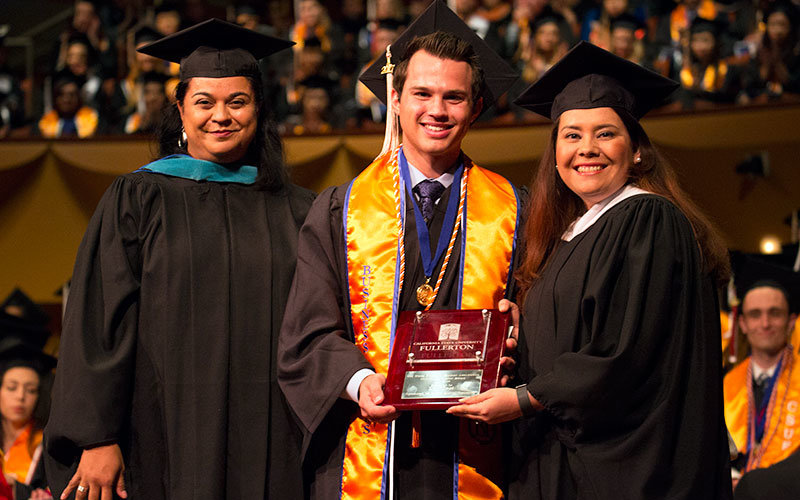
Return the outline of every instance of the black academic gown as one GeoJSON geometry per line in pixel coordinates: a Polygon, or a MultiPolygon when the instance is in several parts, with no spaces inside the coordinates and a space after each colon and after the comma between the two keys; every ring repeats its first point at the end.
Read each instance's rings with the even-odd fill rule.
{"type": "MultiPolygon", "coordinates": [[[[318,196],[301,231],[298,247],[298,266],[281,332],[278,363],[281,386],[304,431],[304,468],[309,497],[315,499],[339,499],[344,445],[348,425],[359,409],[356,403],[340,397],[352,375],[361,368],[372,368],[353,342],[347,285],[347,269],[343,228],[343,206],[347,185],[326,190],[318,196]]],[[[411,416],[407,411],[396,421],[395,448],[395,498],[416,500],[452,498],[454,452],[458,443],[459,419],[438,411],[422,412],[421,445],[418,449],[411,448],[411,416]]],[[[425,279],[415,227],[412,200],[407,196],[405,244],[406,266],[404,285],[400,300],[400,310],[422,310],[415,297],[415,290],[425,279]]],[[[460,255],[454,250],[432,309],[455,309],[457,305],[457,283],[460,255]]],[[[442,194],[430,224],[431,246],[435,245],[442,227],[451,185],[442,194]]],[[[439,273],[443,259],[439,260],[433,275],[435,280],[439,273]]],[[[460,248],[460,233],[453,248],[460,248]]]]}
{"type": "Polygon", "coordinates": [[[521,419],[516,427],[514,475],[508,499],[573,499],[632,500],[657,499],[711,500],[731,498],[727,443],[722,406],[722,380],[717,302],[712,280],[702,276],[699,252],[690,224],[680,211],[666,199],[652,194],[631,197],[608,210],[596,223],[570,241],[560,243],[523,302],[523,333],[520,340],[520,369],[530,393],[546,408],[532,417],[521,419]]]}
{"type": "Polygon", "coordinates": [[[312,194],[291,185],[274,194],[241,184],[196,181],[152,173],[134,173],[117,178],[105,194],[89,224],[78,253],[64,325],[51,414],[45,433],[47,479],[57,498],[74,471],[82,448],[117,442],[123,451],[128,499],[300,499],[302,491],[299,463],[300,436],[278,387],[274,359],[278,332],[295,265],[297,234],[312,200],[312,194]]]}

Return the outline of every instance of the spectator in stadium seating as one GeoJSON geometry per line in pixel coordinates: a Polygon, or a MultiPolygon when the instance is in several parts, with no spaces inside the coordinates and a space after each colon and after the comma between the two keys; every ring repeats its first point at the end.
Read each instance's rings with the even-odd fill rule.
{"type": "Polygon", "coordinates": [[[94,55],[92,47],[85,35],[78,34],[71,36],[66,45],[66,49],[63,64],[56,67],[56,71],[64,71],[82,80],[81,95],[83,102],[93,105],[97,103],[103,82],[102,77],[98,74],[100,70],[98,66],[93,63],[94,55]]]}
{"type": "Polygon", "coordinates": [[[93,136],[98,131],[99,123],[99,116],[96,110],[83,104],[80,91],[81,83],[77,77],[67,74],[61,74],[53,84],[53,109],[42,117],[38,123],[38,133],[45,138],[57,138],[68,137],[85,138],[93,136]]]}
{"type": "Polygon", "coordinates": [[[141,78],[142,86],[142,104],[141,108],[134,111],[125,118],[123,125],[123,132],[126,134],[152,134],[156,131],[162,116],[169,103],[165,89],[165,84],[168,78],[164,73],[153,72],[143,73],[141,78]]]}
{"type": "MultiPolygon", "coordinates": [[[[375,24],[375,28],[372,33],[370,47],[370,60],[361,68],[361,72],[368,67],[379,58],[385,58],[386,48],[397,39],[401,26],[397,21],[390,19],[386,19],[375,24]]],[[[355,89],[355,94],[357,105],[359,109],[359,118],[375,123],[384,123],[386,114],[386,107],[381,100],[376,97],[363,83],[357,82],[355,89]]]]}
{"type": "MultiPolygon", "coordinates": [[[[588,11],[584,19],[581,34],[581,38],[607,50],[610,48],[610,38],[611,20],[624,14],[630,13],[629,0],[603,0],[601,6],[588,11]]],[[[645,16],[641,10],[637,10],[634,14],[640,19],[645,16]]]]}
{"type": "Polygon", "coordinates": [[[526,84],[532,83],[548,70],[566,54],[568,47],[562,36],[564,17],[547,6],[534,21],[532,38],[529,44],[523,45],[524,49],[521,55],[521,66],[522,78],[526,84]]]}
{"type": "Polygon", "coordinates": [[[610,46],[609,51],[622,58],[643,65],[645,53],[644,40],[645,26],[643,22],[636,17],[630,14],[624,14],[611,20],[610,29],[610,46]]]}
{"type": "Polygon", "coordinates": [[[61,69],[66,65],[67,51],[71,43],[76,37],[83,36],[93,51],[100,67],[98,72],[103,74],[112,75],[116,72],[116,55],[110,40],[104,31],[94,2],[90,0],[76,0],[74,6],[74,13],[70,26],[61,33],[57,57],[56,68],[61,69]]]}
{"type": "Polygon", "coordinates": [[[155,29],[163,36],[167,36],[175,33],[181,28],[182,20],[180,10],[177,4],[172,2],[164,2],[155,10],[154,25],[155,29]]]}
{"type": "Polygon", "coordinates": [[[11,130],[24,124],[25,107],[24,96],[19,79],[15,73],[6,65],[7,57],[7,49],[4,44],[5,38],[10,28],[9,25],[0,25],[0,139],[7,137],[11,132],[11,130]]]}
{"type": "Polygon", "coordinates": [[[741,88],[741,70],[738,66],[730,64],[723,59],[719,42],[724,30],[722,23],[716,20],[697,17],[691,24],[688,52],[687,56],[683,57],[681,66],[673,65],[671,77],[681,83],[681,88],[676,94],[684,109],[703,108],[716,103],[733,103],[741,88]]]}
{"type": "Polygon", "coordinates": [[[312,76],[298,83],[298,89],[300,96],[301,113],[290,118],[287,124],[287,131],[295,135],[316,134],[329,134],[333,129],[331,122],[331,110],[334,100],[337,82],[321,76],[312,76]]]}
{"type": "Polygon", "coordinates": [[[797,6],[786,0],[779,0],[771,5],[765,14],[766,30],[759,38],[756,53],[748,68],[745,78],[747,95],[757,102],[762,102],[779,99],[795,101],[800,100],[800,17],[797,6]]]}

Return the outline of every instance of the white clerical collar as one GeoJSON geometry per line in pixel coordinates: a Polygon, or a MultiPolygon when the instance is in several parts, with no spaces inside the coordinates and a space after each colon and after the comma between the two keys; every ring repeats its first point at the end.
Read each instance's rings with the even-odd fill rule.
{"type": "Polygon", "coordinates": [[[574,221],[568,228],[562,236],[562,240],[569,241],[589,228],[606,212],[612,207],[630,197],[650,193],[630,184],[624,186],[615,193],[600,202],[595,204],[583,215],[574,221]]]}
{"type": "Polygon", "coordinates": [[[777,367],[777,362],[767,369],[762,368],[756,362],[751,362],[752,366],[752,373],[753,379],[757,381],[765,374],[769,379],[773,376],[777,367]]]}
{"type": "Polygon", "coordinates": [[[441,183],[446,188],[452,184],[454,179],[454,174],[448,171],[436,178],[428,178],[413,165],[407,161],[407,163],[409,170],[410,179],[412,187],[427,179],[431,180],[435,180],[441,183]]]}

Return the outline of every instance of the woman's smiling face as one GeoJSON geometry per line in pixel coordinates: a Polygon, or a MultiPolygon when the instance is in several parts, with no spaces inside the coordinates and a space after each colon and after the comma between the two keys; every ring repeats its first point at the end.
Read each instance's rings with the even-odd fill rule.
{"type": "Polygon", "coordinates": [[[190,80],[185,97],[179,107],[181,118],[187,138],[187,151],[193,158],[220,163],[229,163],[237,161],[244,156],[256,133],[258,120],[257,105],[251,83],[245,76],[218,78],[196,77],[190,80]]]}
{"type": "Polygon", "coordinates": [[[631,138],[624,124],[616,111],[608,107],[587,109],[574,109],[563,112],[560,116],[555,148],[557,166],[560,177],[569,188],[582,199],[587,208],[603,200],[624,186],[628,179],[630,169],[639,152],[633,150],[631,138]]]}

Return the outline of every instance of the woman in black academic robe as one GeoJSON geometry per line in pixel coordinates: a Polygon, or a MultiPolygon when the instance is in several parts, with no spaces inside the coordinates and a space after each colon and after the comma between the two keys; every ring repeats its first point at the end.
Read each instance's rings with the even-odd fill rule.
{"type": "Polygon", "coordinates": [[[290,499],[302,497],[298,431],[277,385],[274,348],[295,266],[297,234],[312,200],[311,194],[286,182],[279,137],[267,117],[257,59],[290,44],[213,19],[141,48],[156,56],[181,62],[181,81],[176,91],[177,105],[168,110],[160,134],[160,159],[115,180],[102,198],[79,249],[66,312],[50,420],[45,430],[46,470],[54,496],[74,491],[77,498],[111,498],[113,494],[135,499],[290,499]]]}
{"type": "Polygon", "coordinates": [[[675,83],[588,44],[581,44],[520,98],[520,104],[555,120],[553,131],[532,184],[521,267],[517,275],[524,294],[519,352],[519,374],[524,383],[515,389],[495,389],[464,401],[450,412],[492,422],[517,419],[508,499],[729,499],[731,486],[722,403],[722,379],[715,285],[727,276],[727,251],[714,230],[678,186],[674,174],[657,153],[637,120],[677,87],[675,83]]]}

